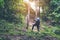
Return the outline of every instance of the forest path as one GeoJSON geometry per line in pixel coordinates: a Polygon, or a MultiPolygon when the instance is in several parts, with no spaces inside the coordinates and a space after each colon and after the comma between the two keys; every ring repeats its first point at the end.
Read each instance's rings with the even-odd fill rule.
{"type": "MultiPolygon", "coordinates": [[[[44,29],[47,25],[50,29],[52,26],[45,22],[42,22],[41,20],[40,25],[40,30],[46,30],[44,29]]],[[[27,31],[28,30],[32,30],[32,27],[34,23],[31,21],[29,23],[28,29],[26,29],[27,25],[26,23],[26,26],[23,27],[22,30],[27,31]]],[[[37,27],[35,26],[33,30],[35,32],[37,32],[37,27]]]]}
{"type": "MultiPolygon", "coordinates": [[[[40,38],[38,38],[30,36],[24,34],[24,35],[19,34],[15,35],[10,35],[6,34],[8,35],[0,35],[0,37],[6,38],[8,40],[40,40],[40,38]]],[[[44,36],[44,38],[43,36],[41,40],[58,40],[56,38],[49,36],[44,36]]],[[[24,33],[25,32],[26,34],[29,29],[30,31],[32,27],[30,26],[28,30],[27,31],[26,27],[24,27],[20,30],[21,29],[15,29],[18,31],[22,31],[24,33]]],[[[37,30],[35,26],[34,30],[36,33],[37,30]]],[[[45,30],[43,28],[44,26],[40,29],[43,30],[45,30]]]]}

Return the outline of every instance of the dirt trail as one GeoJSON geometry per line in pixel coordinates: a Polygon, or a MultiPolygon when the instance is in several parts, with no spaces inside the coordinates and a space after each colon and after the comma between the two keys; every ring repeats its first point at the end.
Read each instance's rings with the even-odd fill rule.
{"type": "Polygon", "coordinates": [[[8,40],[34,40],[34,38],[26,36],[27,35],[0,35],[0,37],[1,37],[8,40]]]}
{"type": "Polygon", "coordinates": [[[7,40],[57,40],[59,39],[55,38],[49,36],[46,36],[42,38],[35,37],[37,38],[33,37],[24,35],[0,35],[0,37],[4,38],[4,40],[6,39],[7,40]]]}

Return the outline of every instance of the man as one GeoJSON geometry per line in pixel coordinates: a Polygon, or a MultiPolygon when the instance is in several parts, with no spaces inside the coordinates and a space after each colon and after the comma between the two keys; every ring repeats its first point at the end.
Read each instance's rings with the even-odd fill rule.
{"type": "Polygon", "coordinates": [[[39,31],[40,23],[40,19],[41,18],[37,17],[34,24],[33,23],[32,30],[34,29],[34,26],[37,26],[37,30],[39,31]]]}

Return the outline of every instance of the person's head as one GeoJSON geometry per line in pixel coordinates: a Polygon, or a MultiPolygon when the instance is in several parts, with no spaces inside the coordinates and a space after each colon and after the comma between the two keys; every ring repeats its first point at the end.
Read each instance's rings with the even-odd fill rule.
{"type": "Polygon", "coordinates": [[[40,19],[38,16],[37,19],[40,19]]]}
{"type": "Polygon", "coordinates": [[[38,18],[37,16],[36,20],[40,20],[39,16],[38,18]]]}

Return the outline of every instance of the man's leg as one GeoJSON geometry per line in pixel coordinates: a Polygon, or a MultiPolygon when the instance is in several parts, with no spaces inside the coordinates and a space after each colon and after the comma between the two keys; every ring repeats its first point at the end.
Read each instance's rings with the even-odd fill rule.
{"type": "Polygon", "coordinates": [[[32,31],[34,29],[35,23],[32,27],[32,31]]]}
{"type": "Polygon", "coordinates": [[[41,26],[37,25],[37,29],[39,32],[40,27],[41,26]]]}

